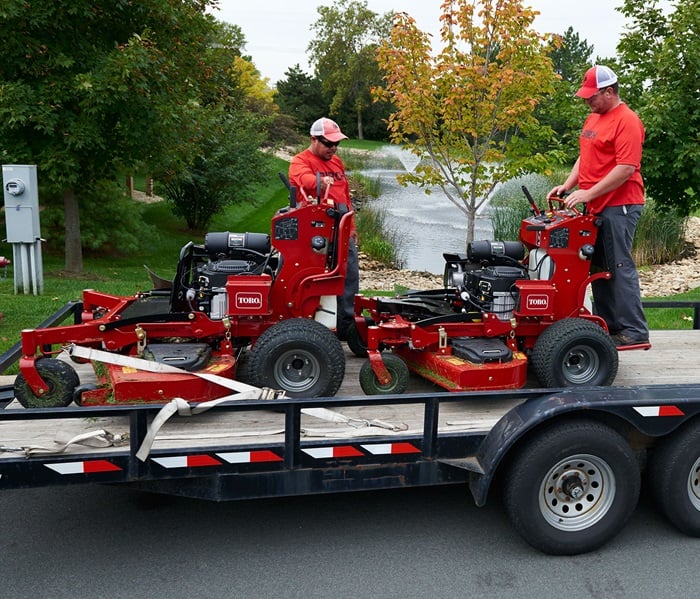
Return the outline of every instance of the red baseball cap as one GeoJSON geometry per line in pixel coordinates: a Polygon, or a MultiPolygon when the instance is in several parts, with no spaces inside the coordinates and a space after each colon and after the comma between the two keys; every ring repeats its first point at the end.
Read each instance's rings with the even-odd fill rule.
{"type": "Polygon", "coordinates": [[[341,140],[348,139],[348,137],[342,133],[341,129],[335,121],[324,117],[315,121],[311,127],[310,131],[310,135],[314,137],[322,137],[332,142],[340,142],[341,140]]]}
{"type": "Polygon", "coordinates": [[[618,80],[616,74],[608,67],[600,65],[596,65],[589,69],[584,76],[581,88],[576,92],[576,96],[586,99],[590,98],[600,90],[617,83],[618,80]]]}

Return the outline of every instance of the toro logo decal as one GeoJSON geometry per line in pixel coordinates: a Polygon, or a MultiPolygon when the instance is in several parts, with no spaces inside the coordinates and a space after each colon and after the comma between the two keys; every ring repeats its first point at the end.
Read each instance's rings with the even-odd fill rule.
{"type": "Polygon", "coordinates": [[[536,295],[538,294],[527,295],[526,305],[528,310],[547,310],[549,307],[549,297],[544,294],[536,295]]]}
{"type": "Polygon", "coordinates": [[[235,296],[235,304],[237,309],[260,309],[263,303],[262,294],[259,292],[238,292],[235,296]]]}

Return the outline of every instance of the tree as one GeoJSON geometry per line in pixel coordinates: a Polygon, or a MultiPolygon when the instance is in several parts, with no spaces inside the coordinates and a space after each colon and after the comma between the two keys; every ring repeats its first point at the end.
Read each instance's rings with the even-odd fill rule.
{"type": "Polygon", "coordinates": [[[551,135],[551,130],[538,125],[533,112],[539,100],[551,91],[555,75],[542,37],[531,28],[536,13],[515,0],[484,0],[475,4],[464,0],[446,0],[443,4],[441,36],[443,48],[436,57],[432,55],[428,36],[418,30],[413,19],[406,13],[397,14],[390,39],[380,46],[379,64],[386,74],[385,86],[376,90],[377,97],[391,101],[396,108],[388,120],[392,143],[402,144],[423,158],[414,172],[402,176],[400,181],[425,186],[438,185],[467,218],[467,242],[473,239],[475,215],[497,184],[525,171],[543,169],[545,157],[530,152],[531,145],[551,135]]]}
{"type": "Polygon", "coordinates": [[[284,79],[277,82],[277,91],[276,100],[281,112],[293,117],[297,123],[298,131],[307,136],[312,123],[321,116],[327,114],[329,107],[324,97],[320,80],[305,73],[298,64],[286,70],[284,79]]]}
{"type": "Polygon", "coordinates": [[[151,172],[186,164],[193,145],[199,143],[205,130],[199,126],[208,108],[216,100],[221,79],[230,75],[232,56],[240,52],[235,38],[225,39],[215,20],[204,12],[216,0],[147,0],[97,3],[87,0],[58,3],[51,0],[4,0],[0,13],[0,35],[3,57],[0,63],[0,135],[3,161],[37,164],[41,184],[63,201],[65,229],[65,270],[78,273],[82,271],[80,196],[100,182],[126,172],[151,172]]]}
{"type": "Polygon", "coordinates": [[[214,215],[221,211],[223,207],[247,199],[252,184],[262,179],[269,157],[259,150],[263,137],[263,129],[254,114],[241,111],[231,113],[222,111],[217,119],[212,120],[208,135],[197,147],[197,151],[186,168],[164,173],[159,187],[163,188],[165,197],[173,205],[173,213],[186,221],[189,228],[198,231],[205,230],[214,215]]]}
{"type": "Polygon", "coordinates": [[[676,0],[675,10],[666,15],[659,7],[656,0],[626,0],[620,11],[633,22],[618,46],[625,79],[629,84],[634,105],[645,125],[647,134],[644,147],[643,172],[648,193],[659,204],[678,209],[683,216],[700,207],[700,72],[700,13],[698,0],[676,0]]]}
{"type": "Polygon", "coordinates": [[[391,25],[391,14],[380,16],[368,9],[366,0],[360,2],[352,0],[337,0],[331,7],[321,6],[317,8],[320,17],[310,28],[316,33],[308,48],[311,55],[311,61],[315,66],[316,77],[322,82],[322,89],[330,99],[330,115],[337,115],[345,104],[351,105],[356,119],[357,135],[359,139],[364,139],[363,122],[363,111],[372,104],[370,89],[381,82],[380,74],[377,68],[376,49],[378,44],[388,36],[391,25]]]}
{"type": "MultiPolygon", "coordinates": [[[[587,69],[594,49],[574,31],[570,26],[563,35],[549,41],[549,55],[558,78],[554,85],[554,93],[544,98],[536,108],[535,115],[541,125],[548,126],[554,131],[563,154],[562,158],[568,163],[573,163],[579,154],[579,135],[581,124],[588,113],[588,108],[575,94],[587,69]]],[[[539,151],[545,151],[546,147],[542,146],[539,151]]]]}

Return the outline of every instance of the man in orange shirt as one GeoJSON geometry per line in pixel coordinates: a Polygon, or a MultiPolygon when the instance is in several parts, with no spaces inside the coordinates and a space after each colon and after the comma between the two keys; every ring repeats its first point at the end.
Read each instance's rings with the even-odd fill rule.
{"type": "MultiPolygon", "coordinates": [[[[339,143],[346,138],[335,121],[327,118],[320,118],[312,124],[310,131],[311,139],[309,147],[292,158],[289,170],[289,183],[296,188],[298,193],[315,199],[320,175],[321,198],[329,197],[336,205],[344,205],[352,209],[349,186],[342,160],[336,154],[339,143]]],[[[347,259],[347,269],[344,293],[337,298],[337,333],[340,339],[345,339],[347,330],[354,322],[354,298],[359,290],[359,267],[354,228],[353,224],[353,234],[350,240],[347,259]]]]}
{"type": "Polygon", "coordinates": [[[579,142],[580,154],[564,184],[554,187],[547,197],[560,197],[578,186],[563,202],[569,209],[582,202],[591,214],[599,215],[602,221],[595,253],[606,257],[605,267],[613,274],[611,279],[594,281],[592,285],[595,312],[605,320],[617,347],[648,343],[649,332],[641,301],[638,273],[631,254],[633,238],[644,203],[644,187],[640,168],[645,131],[641,119],[619,98],[619,86],[616,74],[608,67],[597,65],[588,70],[576,95],[586,100],[591,112],[584,123],[579,142]]]}

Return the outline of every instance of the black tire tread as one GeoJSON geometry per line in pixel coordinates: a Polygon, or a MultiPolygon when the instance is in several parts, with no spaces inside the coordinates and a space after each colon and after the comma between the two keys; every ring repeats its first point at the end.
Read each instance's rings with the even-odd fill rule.
{"type": "Polygon", "coordinates": [[[607,386],[612,384],[617,374],[619,363],[619,358],[617,350],[610,336],[599,326],[593,322],[580,318],[566,318],[552,324],[542,332],[535,344],[530,359],[531,366],[540,383],[547,388],[566,386],[571,386],[570,382],[565,380],[557,365],[559,361],[558,356],[564,347],[574,342],[589,342],[598,348],[601,360],[601,367],[593,380],[585,384],[607,386]]]}
{"type": "MultiPolygon", "coordinates": [[[[250,350],[245,370],[245,376],[249,378],[249,383],[261,387],[279,388],[278,384],[270,375],[270,357],[274,357],[276,352],[291,346],[313,353],[322,365],[321,377],[313,387],[302,395],[306,397],[331,397],[335,395],[342,384],[345,373],[345,354],[340,341],[332,331],[317,321],[303,318],[295,318],[282,321],[265,330],[250,350]]],[[[301,394],[287,393],[293,397],[301,394]]]]}
{"type": "Polygon", "coordinates": [[[506,472],[503,500],[505,509],[514,528],[529,544],[545,553],[557,555],[573,555],[594,550],[613,538],[624,526],[631,516],[638,501],[641,483],[641,472],[634,453],[623,437],[613,429],[596,421],[582,419],[558,423],[544,428],[518,448],[516,456],[506,472]],[[548,524],[540,512],[538,501],[540,483],[549,469],[560,460],[578,453],[587,453],[593,455],[607,454],[605,460],[612,468],[615,459],[616,494],[610,509],[601,520],[584,530],[574,532],[558,530],[548,524]]]}

